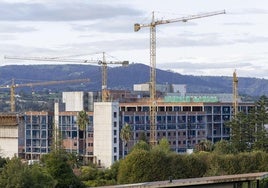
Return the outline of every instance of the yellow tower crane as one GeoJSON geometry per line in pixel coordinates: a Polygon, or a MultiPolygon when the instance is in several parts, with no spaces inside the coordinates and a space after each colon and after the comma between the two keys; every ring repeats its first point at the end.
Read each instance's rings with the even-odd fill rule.
{"type": "Polygon", "coordinates": [[[238,112],[238,80],[237,75],[235,70],[233,73],[233,117],[235,118],[238,112]]]}
{"type": "Polygon", "coordinates": [[[157,144],[157,140],[156,127],[157,129],[156,120],[156,109],[157,105],[156,96],[156,26],[158,25],[171,23],[178,22],[186,22],[190,20],[207,17],[221,14],[225,14],[225,13],[224,9],[223,11],[219,11],[206,13],[179,18],[175,19],[163,20],[155,20],[154,16],[154,12],[152,12],[152,19],[151,23],[147,24],[140,24],[138,23],[134,24],[134,31],[136,32],[140,30],[141,28],[145,27],[149,27],[150,29],[150,88],[149,86],[150,94],[150,144],[153,146],[157,144]]]}
{"type": "Polygon", "coordinates": [[[89,63],[98,64],[102,66],[102,101],[104,102],[108,101],[108,97],[107,84],[107,67],[108,63],[110,65],[120,64],[123,66],[127,66],[129,63],[129,61],[107,61],[105,57],[105,52],[102,52],[103,54],[102,60],[94,60],[72,59],[68,59],[56,57],[28,57],[10,56],[6,56],[3,58],[8,59],[29,60],[42,61],[49,61],[64,62],[68,62],[85,63],[89,63]]]}
{"type": "Polygon", "coordinates": [[[0,85],[0,89],[3,88],[10,88],[10,98],[11,112],[15,112],[15,88],[22,87],[32,87],[37,86],[52,85],[68,83],[79,83],[88,82],[91,80],[87,79],[82,79],[68,80],[56,81],[38,82],[31,83],[19,84],[15,84],[13,78],[11,85],[1,86],[0,85]]]}

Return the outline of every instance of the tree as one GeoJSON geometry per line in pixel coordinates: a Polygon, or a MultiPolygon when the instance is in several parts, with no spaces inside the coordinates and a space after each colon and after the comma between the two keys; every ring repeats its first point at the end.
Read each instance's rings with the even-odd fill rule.
{"type": "Polygon", "coordinates": [[[142,132],[140,135],[139,139],[140,141],[144,141],[144,142],[148,143],[148,140],[145,132],[142,132]]]}
{"type": "Polygon", "coordinates": [[[196,150],[199,151],[205,151],[209,152],[212,151],[213,147],[213,145],[211,141],[207,140],[203,140],[199,142],[196,146],[196,150]]]}
{"type": "MultiPolygon", "coordinates": [[[[87,127],[89,123],[89,118],[86,112],[86,111],[83,110],[78,113],[77,122],[77,123],[79,127],[79,133],[81,133],[82,134],[81,138],[82,136],[82,144],[83,142],[82,151],[83,155],[87,154],[86,153],[86,137],[87,127]]],[[[79,135],[80,138],[80,134],[79,135]]]]}
{"type": "Polygon", "coordinates": [[[256,118],[255,123],[256,123],[255,130],[255,141],[253,147],[257,150],[267,151],[268,141],[267,132],[265,128],[265,126],[268,122],[267,106],[267,102],[268,100],[266,96],[261,96],[259,100],[257,102],[255,106],[255,114],[256,118]]]}
{"type": "Polygon", "coordinates": [[[83,188],[84,186],[76,176],[73,171],[69,163],[69,159],[66,151],[62,150],[54,150],[48,154],[44,155],[41,159],[45,169],[57,182],[56,188],[63,188],[72,186],[74,188],[83,188]]]}
{"type": "Polygon", "coordinates": [[[221,141],[215,143],[214,147],[213,152],[219,154],[228,154],[237,153],[237,151],[235,147],[234,147],[230,141],[225,140],[221,140],[221,141]]]}
{"type": "Polygon", "coordinates": [[[170,145],[168,139],[166,138],[162,138],[159,142],[159,144],[154,147],[153,146],[153,150],[159,150],[165,153],[166,154],[170,153],[171,151],[170,145]]]}
{"type": "Polygon", "coordinates": [[[52,188],[56,187],[57,183],[57,181],[53,179],[53,177],[42,167],[37,164],[35,164],[28,167],[30,168],[29,175],[30,177],[28,178],[29,186],[29,187],[36,188],[42,188],[40,187],[48,188],[52,188]]]}
{"type": "Polygon", "coordinates": [[[28,173],[27,165],[22,163],[19,158],[15,157],[10,160],[7,163],[4,167],[0,177],[0,187],[16,187],[21,188],[25,186],[25,184],[28,184],[23,180],[26,180],[28,173]]]}
{"type": "Polygon", "coordinates": [[[83,166],[81,171],[82,171],[80,178],[86,186],[91,187],[101,186],[110,185],[115,185],[117,182],[117,177],[119,165],[119,161],[117,161],[108,169],[100,169],[95,165],[87,166],[83,166]]]}
{"type": "Polygon", "coordinates": [[[149,151],[142,150],[136,149],[138,150],[134,150],[128,155],[127,155],[125,159],[120,162],[119,170],[118,175],[118,183],[122,184],[127,183],[134,183],[150,181],[150,175],[151,175],[148,170],[151,168],[149,161],[150,155],[149,151]]]}
{"type": "Polygon", "coordinates": [[[123,159],[125,155],[125,149],[127,146],[128,141],[131,139],[131,127],[130,125],[126,123],[122,128],[120,132],[120,137],[123,143],[123,159]]]}
{"type": "Polygon", "coordinates": [[[19,158],[15,157],[12,158],[12,159],[8,161],[6,165],[4,167],[0,177],[0,187],[10,187],[23,188],[25,187],[38,188],[42,187],[47,188],[52,188],[56,186],[56,182],[50,174],[44,169],[37,164],[29,166],[27,163],[22,163],[22,162],[19,158]]]}
{"type": "Polygon", "coordinates": [[[268,100],[266,96],[261,96],[259,100],[256,103],[254,107],[251,111],[247,112],[239,112],[235,118],[231,120],[228,124],[231,128],[231,132],[230,136],[232,145],[237,149],[237,152],[251,151],[252,149],[257,150],[268,151],[268,137],[267,132],[265,128],[265,126],[268,122],[268,117],[267,108],[268,100]]]}
{"type": "Polygon", "coordinates": [[[239,112],[234,119],[227,123],[230,128],[231,128],[230,139],[230,140],[232,144],[237,150],[237,152],[242,152],[247,151],[248,147],[249,140],[249,136],[245,136],[251,131],[247,130],[250,128],[249,124],[249,120],[248,115],[244,112],[239,112]]]}
{"type": "Polygon", "coordinates": [[[139,141],[132,147],[131,152],[137,150],[141,150],[150,151],[150,145],[146,142],[142,140],[139,141]]]}
{"type": "Polygon", "coordinates": [[[7,159],[0,156],[0,169],[4,167],[4,166],[7,162],[7,159]]]}

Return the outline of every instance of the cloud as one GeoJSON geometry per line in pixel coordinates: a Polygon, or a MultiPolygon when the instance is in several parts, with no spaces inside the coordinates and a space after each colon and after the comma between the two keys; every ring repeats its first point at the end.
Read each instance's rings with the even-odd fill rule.
{"type": "Polygon", "coordinates": [[[233,26],[251,26],[255,24],[248,22],[228,22],[230,23],[225,23],[222,25],[233,26]]]}
{"type": "Polygon", "coordinates": [[[227,14],[236,15],[244,15],[247,14],[245,15],[253,14],[257,14],[255,15],[260,14],[268,14],[268,10],[267,9],[259,8],[246,8],[242,9],[239,9],[235,11],[229,12],[227,12],[227,14]]]}
{"type": "MultiPolygon", "coordinates": [[[[234,63],[233,62],[229,62],[213,63],[208,63],[204,62],[200,63],[184,62],[171,62],[167,63],[159,64],[159,67],[165,68],[163,67],[168,67],[171,69],[193,69],[191,70],[195,69],[199,70],[204,69],[221,69],[232,68],[234,67],[234,63]]],[[[245,67],[250,67],[253,65],[250,63],[239,63],[239,66],[240,68],[245,67]]]]}
{"type": "Polygon", "coordinates": [[[16,33],[29,32],[36,31],[38,30],[33,27],[25,26],[20,26],[12,24],[0,24],[0,33],[16,33]]]}
{"type": "Polygon", "coordinates": [[[268,14],[268,10],[267,9],[255,8],[251,8],[249,9],[245,9],[245,14],[268,14]]]}
{"type": "Polygon", "coordinates": [[[75,2],[60,2],[56,2],[32,3],[12,3],[0,2],[0,9],[1,15],[0,20],[5,21],[76,21],[80,20],[103,19],[108,19],[126,15],[130,16],[133,15],[141,14],[141,12],[135,9],[124,6],[119,5],[115,6],[106,4],[97,3],[92,1],[90,2],[79,1],[74,3],[75,2]]]}
{"type": "Polygon", "coordinates": [[[133,33],[134,31],[134,27],[135,19],[134,17],[125,15],[124,18],[113,18],[115,17],[110,18],[95,20],[89,23],[75,23],[71,24],[72,29],[81,32],[87,32],[89,31],[113,33],[133,33]]]}
{"type": "MultiPolygon", "coordinates": [[[[12,35],[5,34],[1,34],[0,37],[1,41],[3,42],[4,41],[15,40],[18,38],[16,36],[12,35]]],[[[0,30],[0,32],[1,32],[1,31],[0,30]]]]}
{"type": "Polygon", "coordinates": [[[267,43],[268,39],[268,37],[262,36],[244,36],[244,37],[237,39],[234,41],[241,43],[251,43],[249,44],[256,43],[267,43]]]}

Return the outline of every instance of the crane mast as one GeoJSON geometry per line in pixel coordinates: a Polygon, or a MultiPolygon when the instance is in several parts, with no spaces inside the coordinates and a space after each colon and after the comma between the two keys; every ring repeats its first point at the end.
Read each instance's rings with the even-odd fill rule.
{"type": "Polygon", "coordinates": [[[101,87],[102,91],[102,101],[105,102],[108,100],[107,84],[107,65],[105,56],[105,52],[103,52],[102,71],[102,89],[101,87]]]}
{"type": "Polygon", "coordinates": [[[135,23],[134,26],[134,31],[136,32],[140,30],[141,28],[146,27],[150,27],[150,84],[149,88],[150,92],[150,143],[154,147],[157,143],[157,132],[156,134],[157,126],[156,115],[157,115],[156,111],[157,107],[156,92],[156,26],[161,24],[165,24],[177,22],[186,22],[190,20],[201,18],[218,15],[221,14],[225,14],[225,10],[221,11],[218,11],[189,16],[175,19],[163,20],[161,20],[155,21],[154,12],[152,12],[152,19],[151,23],[147,24],[143,24],[135,23]]]}
{"type": "Polygon", "coordinates": [[[10,85],[4,86],[0,86],[0,90],[2,88],[10,88],[10,98],[11,112],[15,112],[15,88],[22,87],[29,87],[45,85],[53,85],[57,84],[72,83],[77,83],[87,82],[91,81],[88,79],[84,79],[68,80],[56,81],[38,82],[33,83],[17,84],[14,83],[14,79],[12,79],[12,84],[10,85]]]}
{"type": "Polygon", "coordinates": [[[129,63],[129,61],[106,61],[105,54],[105,52],[103,52],[103,55],[102,60],[92,60],[84,59],[86,60],[74,59],[70,59],[55,57],[29,57],[11,56],[4,56],[5,59],[9,59],[26,60],[46,61],[67,62],[84,63],[88,63],[97,64],[102,66],[102,101],[104,102],[108,101],[107,81],[107,68],[108,64],[113,65],[119,64],[123,66],[127,66],[129,63]]]}
{"type": "Polygon", "coordinates": [[[238,79],[236,73],[236,71],[234,71],[233,74],[233,117],[235,118],[237,116],[238,110],[238,79]]]}

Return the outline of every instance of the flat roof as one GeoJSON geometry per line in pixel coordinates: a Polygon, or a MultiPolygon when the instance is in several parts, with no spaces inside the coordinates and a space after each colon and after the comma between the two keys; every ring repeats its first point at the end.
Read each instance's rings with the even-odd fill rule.
{"type": "Polygon", "coordinates": [[[195,178],[184,179],[174,180],[173,179],[171,183],[169,180],[165,181],[148,182],[133,184],[129,184],[110,186],[102,186],[102,188],[118,188],[122,187],[129,188],[127,187],[136,188],[148,188],[173,187],[187,186],[200,185],[219,184],[235,182],[255,181],[264,179],[268,177],[268,172],[260,172],[258,173],[239,174],[233,175],[213,176],[209,177],[195,178]]]}

